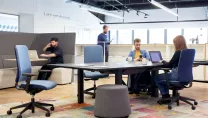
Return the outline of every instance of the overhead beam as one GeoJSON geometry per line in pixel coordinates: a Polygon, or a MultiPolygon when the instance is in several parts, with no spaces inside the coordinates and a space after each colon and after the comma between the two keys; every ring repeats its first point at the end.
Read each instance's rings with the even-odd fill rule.
{"type": "Polygon", "coordinates": [[[207,22],[208,20],[204,19],[206,20],[202,19],[204,20],[188,20],[174,21],[158,21],[144,22],[119,22],[105,23],[99,23],[103,25],[104,24],[108,25],[111,24],[150,24],[155,23],[153,24],[158,23],[178,23],[191,22],[207,22]]]}
{"type": "MultiPolygon", "coordinates": [[[[204,1],[205,0],[201,1],[179,1],[181,2],[177,1],[167,2],[168,1],[164,2],[160,2],[160,3],[169,8],[182,8],[197,7],[207,7],[208,5],[208,0],[204,1]]],[[[147,2],[143,3],[140,3],[136,2],[138,3],[123,4],[130,8],[141,10],[150,9],[157,9],[159,8],[154,6],[148,2],[146,3],[147,2]]],[[[118,8],[122,9],[123,7],[123,5],[119,4],[114,4],[114,6],[116,6],[118,8]]],[[[109,6],[105,6],[106,9],[110,10],[114,9],[112,10],[116,10],[109,6]]],[[[102,7],[101,5],[100,7],[102,7]]]]}

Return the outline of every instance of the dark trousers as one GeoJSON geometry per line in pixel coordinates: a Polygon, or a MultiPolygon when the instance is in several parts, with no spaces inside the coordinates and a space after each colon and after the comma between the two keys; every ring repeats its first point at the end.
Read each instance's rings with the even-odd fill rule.
{"type": "Polygon", "coordinates": [[[107,50],[105,53],[105,62],[108,62],[109,54],[109,52],[107,50]]]}
{"type": "MultiPolygon", "coordinates": [[[[52,71],[54,68],[55,67],[47,66],[47,64],[46,64],[42,66],[41,70],[51,70],[51,72],[39,72],[38,79],[39,80],[48,80],[48,79],[51,75],[52,71]]],[[[48,64],[49,64],[49,63],[48,62],[48,64]]]]}

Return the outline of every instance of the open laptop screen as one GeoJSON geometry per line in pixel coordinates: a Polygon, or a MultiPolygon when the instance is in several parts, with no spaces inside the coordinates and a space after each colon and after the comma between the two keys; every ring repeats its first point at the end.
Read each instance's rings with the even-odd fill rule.
{"type": "Polygon", "coordinates": [[[156,62],[156,63],[162,60],[163,60],[162,57],[161,52],[159,51],[149,51],[150,58],[152,62],[156,62]]]}

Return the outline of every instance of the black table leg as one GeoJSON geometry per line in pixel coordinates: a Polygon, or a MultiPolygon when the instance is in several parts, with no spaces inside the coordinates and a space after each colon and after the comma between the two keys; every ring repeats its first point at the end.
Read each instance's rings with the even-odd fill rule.
{"type": "Polygon", "coordinates": [[[123,85],[122,84],[122,70],[119,70],[115,71],[115,84],[123,85]]]}
{"type": "Polygon", "coordinates": [[[78,70],[78,102],[79,104],[84,103],[84,91],[83,93],[84,89],[84,83],[83,70],[79,69],[78,70]]]}
{"type": "Polygon", "coordinates": [[[152,77],[151,80],[151,96],[154,97],[159,97],[159,92],[154,79],[155,75],[156,75],[158,74],[158,70],[154,70],[152,71],[151,72],[152,77]]]}

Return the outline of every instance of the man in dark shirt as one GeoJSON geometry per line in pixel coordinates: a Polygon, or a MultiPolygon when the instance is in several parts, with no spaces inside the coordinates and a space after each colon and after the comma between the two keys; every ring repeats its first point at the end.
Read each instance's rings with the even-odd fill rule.
{"type": "Polygon", "coordinates": [[[104,25],[103,28],[103,33],[99,34],[97,41],[97,44],[102,46],[103,48],[103,54],[104,52],[105,51],[105,62],[108,62],[109,50],[109,46],[107,45],[110,45],[110,42],[107,35],[108,31],[108,26],[104,25]],[[105,50],[104,49],[105,47],[105,50]]]}
{"type": "MultiPolygon", "coordinates": [[[[44,52],[50,52],[50,54],[42,54],[39,56],[46,58],[50,58],[50,62],[48,64],[56,64],[64,63],[63,58],[63,53],[62,49],[58,46],[58,38],[52,38],[50,41],[50,43],[46,45],[43,49],[44,52]]],[[[44,73],[46,72],[44,72],[40,72],[38,76],[38,79],[42,80],[46,80],[50,77],[51,73],[51,72],[44,73]]],[[[46,65],[45,65],[40,69],[43,70],[51,70],[55,68],[47,66],[47,64],[46,65]]]]}

